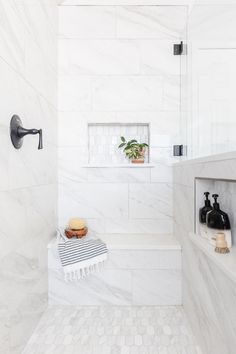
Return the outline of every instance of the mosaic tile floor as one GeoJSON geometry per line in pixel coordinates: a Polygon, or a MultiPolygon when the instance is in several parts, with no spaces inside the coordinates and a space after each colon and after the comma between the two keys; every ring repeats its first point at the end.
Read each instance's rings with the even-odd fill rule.
{"type": "Polygon", "coordinates": [[[200,350],[196,344],[183,310],[181,307],[69,307],[58,306],[47,309],[22,354],[50,354],[54,353],[59,354],[173,354],[201,354],[200,350]]]}

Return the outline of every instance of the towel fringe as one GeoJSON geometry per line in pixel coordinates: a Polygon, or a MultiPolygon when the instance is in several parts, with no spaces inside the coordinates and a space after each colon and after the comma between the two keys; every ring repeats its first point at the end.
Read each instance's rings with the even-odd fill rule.
{"type": "Polygon", "coordinates": [[[101,272],[103,269],[105,264],[105,260],[102,260],[97,263],[89,265],[89,266],[79,269],[76,270],[66,271],[64,275],[64,278],[66,282],[70,282],[74,280],[79,280],[83,279],[89,275],[95,274],[101,272]]]}

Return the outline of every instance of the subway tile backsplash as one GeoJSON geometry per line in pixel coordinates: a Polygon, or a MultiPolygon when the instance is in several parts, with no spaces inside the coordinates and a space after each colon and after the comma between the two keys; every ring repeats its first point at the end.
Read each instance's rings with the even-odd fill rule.
{"type": "MultiPolygon", "coordinates": [[[[128,164],[129,160],[125,156],[122,149],[117,148],[121,142],[120,136],[124,136],[126,140],[135,139],[140,142],[149,144],[149,124],[121,124],[115,123],[101,124],[88,124],[88,140],[89,160],[89,164],[128,164]]],[[[149,155],[147,150],[146,157],[146,161],[144,162],[149,162],[149,155]]]]}

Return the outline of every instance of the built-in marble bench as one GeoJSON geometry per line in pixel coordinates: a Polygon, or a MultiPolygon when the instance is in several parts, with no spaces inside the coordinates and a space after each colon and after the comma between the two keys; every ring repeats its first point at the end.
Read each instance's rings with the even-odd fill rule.
{"type": "Polygon", "coordinates": [[[48,246],[49,288],[49,303],[52,305],[56,304],[73,305],[181,305],[182,301],[181,290],[181,248],[178,242],[170,235],[129,235],[107,234],[98,236],[105,241],[109,250],[109,257],[103,270],[82,280],[71,282],[65,282],[63,272],[58,255],[57,240],[53,240],[48,246]]]}

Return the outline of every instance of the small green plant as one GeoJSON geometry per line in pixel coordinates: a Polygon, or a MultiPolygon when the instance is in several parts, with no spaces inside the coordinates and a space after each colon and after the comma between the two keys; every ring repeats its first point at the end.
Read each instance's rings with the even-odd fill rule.
{"type": "Polygon", "coordinates": [[[144,143],[138,143],[138,141],[134,139],[127,141],[126,140],[122,135],[121,138],[121,143],[119,146],[119,148],[123,148],[123,150],[127,158],[134,160],[139,159],[144,159],[145,151],[146,147],[148,147],[148,144],[144,143]]]}

